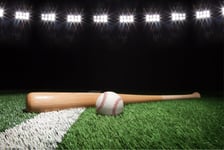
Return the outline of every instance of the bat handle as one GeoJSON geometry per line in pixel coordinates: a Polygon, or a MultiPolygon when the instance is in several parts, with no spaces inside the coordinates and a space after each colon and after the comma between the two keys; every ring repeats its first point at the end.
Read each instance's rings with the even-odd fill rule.
{"type": "Polygon", "coordinates": [[[191,94],[172,95],[136,95],[124,94],[120,94],[120,95],[124,101],[124,103],[133,103],[140,102],[157,101],[169,100],[184,99],[199,98],[201,97],[199,92],[195,92],[191,94]]]}
{"type": "Polygon", "coordinates": [[[165,95],[164,94],[163,99],[185,99],[196,98],[200,98],[201,96],[199,92],[195,92],[191,94],[179,95],[165,95]]]}

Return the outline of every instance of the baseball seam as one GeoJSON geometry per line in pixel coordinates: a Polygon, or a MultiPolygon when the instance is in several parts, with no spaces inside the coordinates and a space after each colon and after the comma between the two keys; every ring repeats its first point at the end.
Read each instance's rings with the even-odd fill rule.
{"type": "Polygon", "coordinates": [[[105,92],[103,96],[103,99],[100,104],[98,108],[97,106],[97,111],[99,111],[103,106],[105,102],[107,97],[107,93],[105,92]]]}
{"type": "Polygon", "coordinates": [[[115,115],[116,115],[116,113],[117,107],[119,103],[121,100],[121,98],[118,98],[115,102],[112,110],[112,114],[115,115]]]}

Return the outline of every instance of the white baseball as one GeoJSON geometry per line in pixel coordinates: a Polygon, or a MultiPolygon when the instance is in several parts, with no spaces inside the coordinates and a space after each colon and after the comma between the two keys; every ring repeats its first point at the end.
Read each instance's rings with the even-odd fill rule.
{"type": "Polygon", "coordinates": [[[116,115],[120,114],[123,110],[124,104],[122,98],[117,94],[113,92],[106,92],[102,93],[97,99],[96,104],[96,109],[97,113],[105,115],[116,115]]]}

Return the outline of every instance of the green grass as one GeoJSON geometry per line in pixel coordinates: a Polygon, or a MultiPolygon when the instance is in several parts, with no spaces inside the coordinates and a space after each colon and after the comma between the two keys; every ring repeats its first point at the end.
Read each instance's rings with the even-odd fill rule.
{"type": "MultiPolygon", "coordinates": [[[[116,117],[96,115],[94,107],[87,109],[81,116],[77,122],[73,125],[65,136],[63,140],[59,145],[58,149],[75,149],[112,148],[117,149],[121,148],[134,149],[138,149],[142,148],[149,149],[174,149],[224,149],[224,101],[220,101],[224,98],[203,97],[201,100],[174,101],[158,102],[135,104],[126,105],[122,114],[116,117]]],[[[25,94],[17,94],[9,93],[7,94],[0,94],[0,132],[4,131],[8,128],[12,127],[27,119],[31,118],[38,114],[32,113],[24,113],[23,110],[25,107],[25,94]]]]}
{"type": "Polygon", "coordinates": [[[100,148],[127,149],[172,149],[219,149],[224,148],[224,101],[220,98],[203,98],[200,100],[174,101],[156,102],[126,105],[123,114],[116,117],[96,115],[94,108],[90,108],[85,111],[74,125],[70,129],[63,139],[62,143],[59,143],[58,149],[96,149],[100,148]]]}
{"type": "Polygon", "coordinates": [[[25,94],[13,94],[9,93],[11,94],[1,94],[0,97],[0,132],[4,131],[4,130],[14,126],[29,118],[31,118],[37,114],[31,113],[25,113],[24,114],[23,109],[25,109],[25,94]]]}

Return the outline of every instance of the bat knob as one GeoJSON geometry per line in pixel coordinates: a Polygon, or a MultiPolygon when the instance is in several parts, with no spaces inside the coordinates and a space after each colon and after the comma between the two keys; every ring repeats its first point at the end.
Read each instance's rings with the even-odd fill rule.
{"type": "Polygon", "coordinates": [[[197,98],[201,98],[201,96],[199,92],[195,92],[191,95],[193,95],[197,98]]]}

